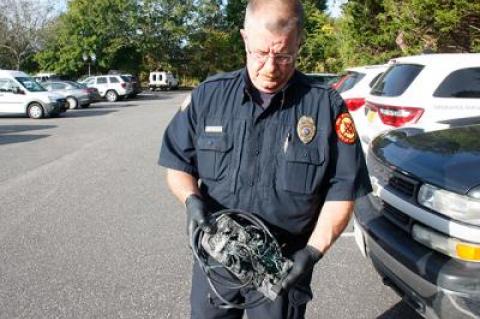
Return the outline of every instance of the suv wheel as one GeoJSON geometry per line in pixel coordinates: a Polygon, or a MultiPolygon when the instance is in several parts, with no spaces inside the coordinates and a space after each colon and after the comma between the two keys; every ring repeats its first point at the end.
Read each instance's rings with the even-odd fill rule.
{"type": "Polygon", "coordinates": [[[106,92],[106,97],[109,102],[116,102],[118,99],[118,95],[115,90],[110,90],[106,92]]]}
{"type": "Polygon", "coordinates": [[[74,109],[78,108],[78,100],[77,102],[76,98],[72,97],[67,97],[66,99],[68,104],[68,108],[70,109],[74,109]]]}
{"type": "Polygon", "coordinates": [[[33,119],[39,119],[43,117],[44,116],[44,112],[43,108],[39,103],[35,102],[29,105],[27,111],[28,116],[33,119]]]}

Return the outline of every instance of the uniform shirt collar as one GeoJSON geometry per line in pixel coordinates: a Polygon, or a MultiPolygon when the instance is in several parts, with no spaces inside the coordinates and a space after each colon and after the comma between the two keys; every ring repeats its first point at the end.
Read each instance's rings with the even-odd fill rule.
{"type": "MultiPolygon", "coordinates": [[[[256,90],[249,76],[248,71],[245,67],[242,73],[243,82],[244,86],[244,93],[242,102],[244,103],[250,99],[252,95],[253,90],[256,90]]],[[[286,93],[290,88],[296,84],[304,81],[303,76],[302,78],[302,73],[297,70],[296,69],[294,73],[292,76],[284,87],[274,95],[286,93]]]]}

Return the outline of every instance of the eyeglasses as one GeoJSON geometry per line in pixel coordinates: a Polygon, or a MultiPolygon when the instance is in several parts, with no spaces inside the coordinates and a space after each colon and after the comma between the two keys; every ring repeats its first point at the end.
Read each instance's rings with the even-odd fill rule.
{"type": "Polygon", "coordinates": [[[256,51],[254,52],[250,51],[250,50],[246,44],[246,49],[247,53],[253,57],[256,61],[262,64],[266,63],[270,57],[274,59],[274,62],[280,65],[288,65],[294,62],[295,58],[296,58],[296,54],[292,54],[282,53],[273,54],[266,52],[260,52],[256,51]]]}

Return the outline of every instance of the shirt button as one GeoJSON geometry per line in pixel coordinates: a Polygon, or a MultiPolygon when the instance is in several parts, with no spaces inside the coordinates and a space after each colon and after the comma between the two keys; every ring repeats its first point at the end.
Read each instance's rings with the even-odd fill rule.
{"type": "Polygon", "coordinates": [[[258,148],[255,153],[257,156],[260,154],[260,150],[258,148]]]}

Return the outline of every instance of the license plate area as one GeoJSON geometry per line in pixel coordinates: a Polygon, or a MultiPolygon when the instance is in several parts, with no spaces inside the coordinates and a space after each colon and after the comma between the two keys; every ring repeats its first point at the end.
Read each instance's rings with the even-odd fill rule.
{"type": "Polygon", "coordinates": [[[367,257],[366,250],[365,239],[363,234],[355,218],[353,220],[353,225],[354,235],[355,241],[361,253],[365,258],[367,257]]]}

